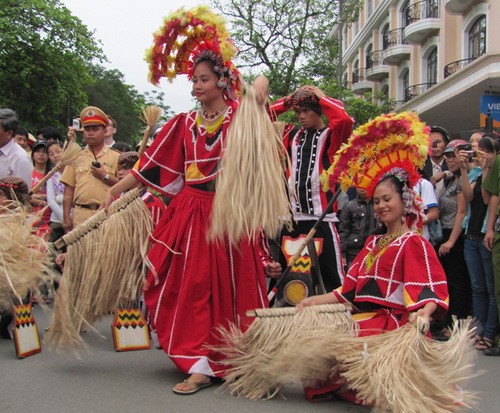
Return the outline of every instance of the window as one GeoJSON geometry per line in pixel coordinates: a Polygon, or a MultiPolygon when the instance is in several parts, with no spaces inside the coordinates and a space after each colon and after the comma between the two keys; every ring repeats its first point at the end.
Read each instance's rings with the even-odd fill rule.
{"type": "Polygon", "coordinates": [[[468,58],[476,58],[486,53],[486,16],[482,15],[484,16],[479,17],[470,29],[468,39],[468,58]]]}
{"type": "Polygon", "coordinates": [[[384,50],[388,48],[389,46],[389,40],[388,36],[389,28],[389,24],[385,24],[387,25],[384,25],[381,33],[382,39],[382,47],[384,50]]]}
{"type": "Polygon", "coordinates": [[[409,87],[409,70],[407,70],[402,78],[402,89],[405,103],[406,102],[410,100],[410,98],[408,89],[409,87]]]}
{"type": "Polygon", "coordinates": [[[436,84],[437,82],[437,48],[434,48],[427,58],[427,83],[432,84],[436,84]]]}
{"type": "Polygon", "coordinates": [[[403,27],[403,28],[407,26],[407,10],[409,9],[410,5],[410,0],[406,0],[408,1],[405,1],[401,9],[400,19],[401,23],[401,27],[403,27]]]}
{"type": "Polygon", "coordinates": [[[373,62],[372,57],[373,47],[371,43],[367,48],[365,54],[366,52],[365,61],[365,67],[368,69],[373,67],[373,62]]]}
{"type": "Polygon", "coordinates": [[[389,86],[386,84],[382,86],[381,91],[382,95],[386,98],[384,99],[387,100],[389,99],[389,86]]]}
{"type": "Polygon", "coordinates": [[[356,60],[353,67],[352,82],[353,83],[358,83],[360,79],[359,78],[359,60],[356,60]]]}

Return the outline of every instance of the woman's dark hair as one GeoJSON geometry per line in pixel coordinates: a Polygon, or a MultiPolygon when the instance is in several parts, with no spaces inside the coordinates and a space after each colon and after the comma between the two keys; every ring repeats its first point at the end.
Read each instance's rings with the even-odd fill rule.
{"type": "Polygon", "coordinates": [[[478,143],[478,148],[490,153],[498,153],[500,150],[500,145],[499,140],[488,134],[484,134],[478,143]]]}
{"type": "MultiPolygon", "coordinates": [[[[47,154],[49,151],[50,147],[54,146],[55,145],[60,146],[58,147],[63,148],[63,144],[59,141],[53,141],[47,144],[47,154]]],[[[50,157],[48,162],[47,162],[49,169],[49,170],[53,169],[55,165],[50,161],[50,157]]]]}
{"type": "MultiPolygon", "coordinates": [[[[39,146],[39,147],[32,151],[31,154],[31,158],[34,165],[35,163],[34,158],[34,154],[39,151],[42,150],[44,150],[47,154],[48,156],[48,146],[39,146]]],[[[45,172],[43,173],[47,174],[52,168],[50,160],[48,159],[45,165],[45,172]]]]}
{"type": "Polygon", "coordinates": [[[404,183],[398,178],[394,175],[386,175],[378,182],[377,186],[384,182],[387,182],[391,184],[396,191],[401,197],[402,200],[403,198],[403,191],[404,183]]]}

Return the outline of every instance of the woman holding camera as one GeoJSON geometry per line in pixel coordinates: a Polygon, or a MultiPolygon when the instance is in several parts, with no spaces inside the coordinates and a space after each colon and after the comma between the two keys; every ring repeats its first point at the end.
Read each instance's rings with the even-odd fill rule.
{"type": "MultiPolygon", "coordinates": [[[[476,348],[481,351],[494,347],[496,332],[498,328],[498,315],[494,287],[494,278],[491,251],[486,248],[483,242],[486,231],[488,206],[484,202],[481,189],[482,183],[488,174],[498,151],[498,144],[491,136],[480,133],[474,133],[471,137],[470,142],[476,141],[477,156],[473,156],[474,166],[468,173],[468,182],[463,184],[463,191],[465,199],[468,203],[466,219],[463,226],[465,230],[464,255],[471,281],[473,314],[476,320],[477,333],[476,340],[476,348]]],[[[468,154],[461,154],[461,162],[469,161],[468,154]]]]}
{"type": "Polygon", "coordinates": [[[452,324],[452,316],[459,318],[465,318],[470,315],[471,301],[471,293],[470,280],[463,254],[464,248],[464,238],[462,232],[462,223],[466,214],[467,204],[462,188],[464,185],[468,185],[468,162],[469,154],[463,150],[468,148],[461,145],[469,145],[466,140],[456,139],[447,144],[444,153],[449,171],[453,174],[451,181],[447,184],[438,201],[443,232],[443,241],[436,247],[440,261],[445,271],[448,283],[450,301],[448,313],[441,331],[435,334],[434,338],[440,340],[447,340],[450,334],[449,328],[452,324]]]}

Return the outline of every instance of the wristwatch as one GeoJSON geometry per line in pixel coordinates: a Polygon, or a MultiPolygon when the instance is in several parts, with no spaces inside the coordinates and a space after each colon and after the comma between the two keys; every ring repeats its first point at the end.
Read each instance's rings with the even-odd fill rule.
{"type": "Polygon", "coordinates": [[[109,178],[110,178],[108,173],[106,173],[103,178],[104,183],[105,182],[109,180],[109,178]]]}

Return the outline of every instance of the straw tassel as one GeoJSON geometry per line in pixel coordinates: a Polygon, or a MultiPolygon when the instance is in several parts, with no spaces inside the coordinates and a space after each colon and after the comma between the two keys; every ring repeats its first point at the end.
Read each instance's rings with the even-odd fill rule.
{"type": "Polygon", "coordinates": [[[143,154],[146,148],[147,143],[150,136],[153,131],[153,127],[157,124],[163,113],[163,110],[157,106],[151,105],[145,107],[143,111],[141,119],[146,125],[138,152],[139,158],[143,154]]]}
{"type": "Polygon", "coordinates": [[[52,270],[47,244],[43,239],[33,234],[28,215],[22,208],[11,209],[0,207],[0,309],[10,310],[13,304],[20,304],[30,290],[37,290],[41,284],[50,283],[55,276],[52,270]]]}
{"type": "Polygon", "coordinates": [[[283,224],[291,224],[290,204],[286,189],[286,181],[282,163],[286,152],[281,141],[281,136],[277,134],[279,127],[273,125],[263,105],[257,103],[252,87],[247,87],[228,131],[227,144],[221,164],[221,171],[217,179],[215,196],[211,219],[212,223],[208,238],[221,241],[227,235],[236,245],[244,236],[255,241],[261,228],[272,238],[280,233],[283,224]]]}
{"type": "Polygon", "coordinates": [[[233,395],[253,399],[260,399],[279,390],[288,381],[283,381],[281,376],[272,371],[276,365],[281,365],[281,358],[291,354],[295,354],[295,343],[301,338],[306,340],[318,329],[326,328],[336,331],[342,331],[346,332],[355,331],[355,324],[348,311],[348,307],[342,304],[311,306],[298,313],[295,307],[288,308],[264,309],[254,310],[257,317],[245,333],[234,327],[228,331],[221,330],[222,338],[227,345],[219,349],[227,358],[222,364],[227,366],[224,389],[233,395]]]}
{"type": "Polygon", "coordinates": [[[471,337],[473,331],[467,321],[456,322],[449,342],[436,342],[423,335],[413,323],[380,335],[359,337],[353,322],[346,324],[338,317],[320,319],[315,312],[310,312],[301,320],[295,317],[263,317],[257,319],[244,334],[237,328],[224,332],[227,345],[222,351],[228,358],[222,363],[228,367],[223,389],[233,395],[253,399],[265,398],[275,394],[286,384],[291,382],[300,383],[306,386],[318,386],[331,380],[340,380],[344,387],[355,391],[359,399],[374,407],[374,411],[412,412],[449,412],[472,406],[477,396],[472,392],[462,389],[468,380],[477,375],[473,370],[475,353],[471,337]],[[332,319],[338,324],[332,326],[332,319]]]}
{"type": "Polygon", "coordinates": [[[48,346],[58,348],[84,346],[84,342],[80,335],[80,331],[91,326],[102,317],[112,312],[120,306],[128,306],[139,298],[144,278],[145,269],[143,264],[148,248],[148,238],[153,226],[151,216],[146,206],[140,197],[141,190],[137,188],[127,193],[112,204],[109,209],[109,215],[101,211],[71,232],[63,237],[64,242],[68,247],[63,277],[55,301],[52,325],[46,337],[48,346]]]}

